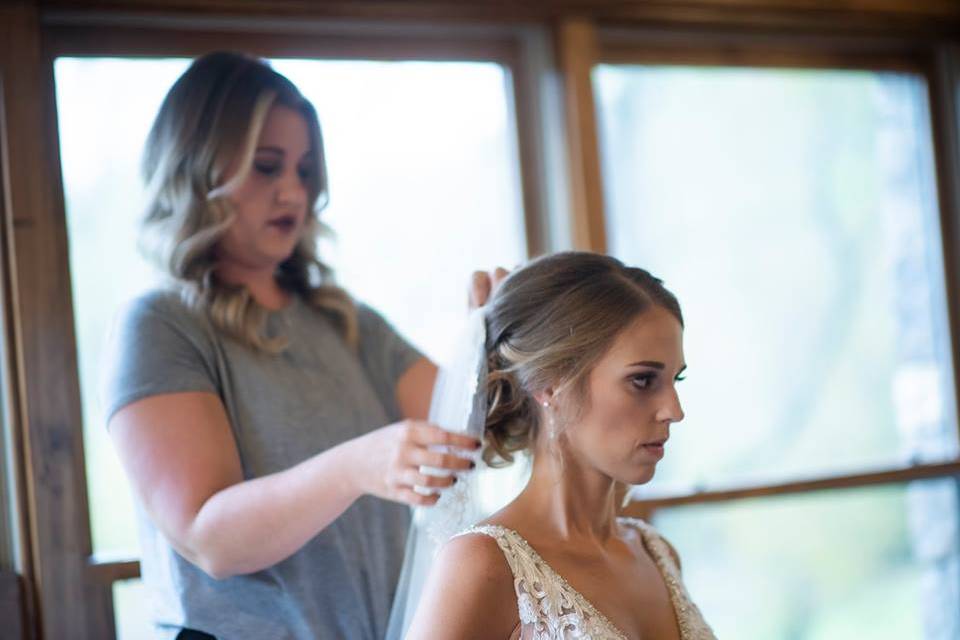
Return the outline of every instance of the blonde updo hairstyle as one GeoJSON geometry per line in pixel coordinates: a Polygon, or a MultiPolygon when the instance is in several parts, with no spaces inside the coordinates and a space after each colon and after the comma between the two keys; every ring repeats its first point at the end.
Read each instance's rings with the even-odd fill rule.
{"type": "Polygon", "coordinates": [[[292,255],[278,267],[275,277],[282,289],[300,296],[310,305],[328,314],[351,346],[357,342],[356,309],[347,293],[332,284],[330,271],[316,256],[316,240],[323,228],[317,216],[328,201],[328,187],[321,130],[314,107],[287,78],[273,70],[265,61],[239,53],[217,52],[198,57],[167,93],[148,136],[142,160],[142,173],[147,186],[147,204],[141,232],[145,247],[179,289],[186,304],[205,313],[216,328],[255,349],[276,353],[287,345],[283,336],[266,337],[263,330],[268,311],[253,299],[245,287],[224,283],[216,275],[216,245],[232,224],[235,214],[228,198],[233,188],[241,184],[250,172],[259,136],[270,109],[278,104],[299,112],[307,123],[312,156],[305,182],[308,200],[307,228],[292,255]],[[239,167],[233,175],[226,175],[230,166],[239,167]]]}
{"type": "Polygon", "coordinates": [[[512,273],[497,290],[486,311],[487,331],[487,411],[483,459],[493,467],[511,464],[515,453],[532,448],[541,427],[536,395],[550,388],[568,422],[587,406],[587,375],[622,331],[641,314],[654,307],[664,308],[684,326],[678,299],[663,286],[662,281],[640,268],[627,267],[615,258],[586,252],[565,252],[539,258],[512,273]]]}

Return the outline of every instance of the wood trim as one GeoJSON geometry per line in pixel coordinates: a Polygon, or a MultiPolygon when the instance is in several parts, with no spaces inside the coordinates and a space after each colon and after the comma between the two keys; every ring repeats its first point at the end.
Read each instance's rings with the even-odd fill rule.
{"type": "Polygon", "coordinates": [[[960,459],[946,463],[917,465],[907,468],[896,468],[864,473],[836,476],[769,485],[760,485],[727,490],[718,490],[679,495],[640,499],[632,501],[624,508],[624,514],[637,517],[641,514],[668,507],[698,504],[705,504],[755,498],[790,495],[836,489],[843,489],[897,483],[904,483],[919,480],[960,475],[960,459]]]}
{"type": "Polygon", "coordinates": [[[113,582],[135,579],[141,577],[140,560],[130,558],[124,559],[105,560],[100,558],[92,558],[88,567],[88,576],[91,581],[103,585],[112,586],[113,582]]]}
{"type": "Polygon", "coordinates": [[[930,86],[931,118],[937,173],[937,192],[940,209],[940,220],[948,317],[948,325],[950,329],[954,399],[952,416],[960,430],[960,420],[956,420],[960,410],[957,404],[960,400],[960,323],[960,102],[957,94],[960,89],[960,44],[942,46],[937,53],[935,67],[929,78],[930,86]]]}
{"type": "Polygon", "coordinates": [[[951,0],[536,0],[525,2],[508,2],[504,0],[333,0],[322,2],[310,0],[88,0],[40,0],[45,14],[59,13],[76,17],[133,13],[156,16],[177,13],[193,17],[217,15],[244,15],[254,17],[289,17],[323,19],[428,20],[436,23],[453,21],[550,22],[575,18],[582,18],[598,22],[627,23],[666,26],[684,25],[717,26],[741,25],[752,28],[785,30],[870,32],[887,31],[956,35],[960,29],[960,6],[951,0]]]}
{"type": "Polygon", "coordinates": [[[466,33],[456,36],[443,33],[426,34],[417,31],[406,34],[391,33],[380,35],[368,33],[360,35],[341,32],[307,31],[284,33],[249,26],[231,29],[206,29],[147,26],[99,26],[52,25],[44,27],[44,49],[50,56],[172,56],[195,57],[214,50],[243,50],[249,53],[266,57],[304,57],[324,59],[417,60],[483,60],[506,64],[516,59],[516,41],[506,32],[484,32],[483,36],[466,33]]]}
{"type": "Polygon", "coordinates": [[[24,450],[32,569],[28,585],[35,594],[39,638],[111,639],[115,635],[110,590],[87,582],[85,569],[91,546],[82,440],[79,383],[77,374],[67,244],[59,165],[52,60],[42,57],[37,6],[27,0],[16,0],[0,7],[0,74],[4,76],[7,157],[18,159],[8,166],[13,297],[13,326],[18,346],[17,378],[22,382],[20,428],[24,450]]]}
{"type": "Polygon", "coordinates": [[[19,499],[21,456],[20,439],[14,421],[9,419],[14,400],[9,373],[12,369],[7,365],[14,340],[7,340],[7,312],[12,301],[7,294],[8,286],[4,276],[8,273],[5,248],[8,235],[4,224],[9,208],[6,203],[6,195],[8,191],[6,167],[10,161],[5,152],[5,140],[3,76],[0,72],[0,340],[0,378],[3,382],[0,386],[0,568],[10,568],[20,564],[24,549],[19,545],[18,534],[24,528],[19,520],[20,506],[25,503],[19,499]]]}
{"type": "Polygon", "coordinates": [[[546,192],[543,150],[539,128],[541,106],[537,90],[539,69],[534,68],[529,53],[525,50],[524,43],[520,43],[517,60],[510,67],[513,99],[512,105],[516,130],[517,155],[520,171],[520,181],[527,257],[531,258],[546,253],[549,245],[546,233],[546,192]]]}
{"type": "Polygon", "coordinates": [[[607,251],[601,171],[595,103],[591,74],[599,55],[595,26],[586,20],[573,19],[559,24],[557,30],[557,59],[562,81],[569,184],[570,227],[573,249],[603,253],[607,251]]]}
{"type": "MultiPolygon", "coordinates": [[[[9,432],[7,443],[10,449],[8,459],[12,466],[6,477],[12,484],[8,492],[13,504],[10,526],[16,530],[12,538],[13,568],[22,575],[33,576],[31,523],[28,513],[29,498],[27,492],[26,452],[22,426],[26,423],[20,418],[24,399],[20,347],[16,325],[16,303],[12,239],[13,235],[12,205],[9,199],[11,188],[9,168],[11,164],[7,143],[7,125],[4,106],[6,100],[3,72],[0,68],[0,304],[2,308],[2,363],[4,379],[1,391],[3,398],[3,419],[9,432]]],[[[35,594],[28,584],[18,583],[22,617],[26,621],[35,620],[35,594]]],[[[35,625],[22,622],[19,634],[27,639],[36,637],[35,625]]],[[[0,620],[6,619],[0,614],[0,620]]]]}
{"type": "Polygon", "coordinates": [[[921,72],[927,69],[936,43],[929,38],[851,35],[757,33],[728,29],[633,29],[620,27],[601,29],[599,36],[601,61],[614,64],[656,64],[710,66],[736,66],[910,71],[921,72]]]}

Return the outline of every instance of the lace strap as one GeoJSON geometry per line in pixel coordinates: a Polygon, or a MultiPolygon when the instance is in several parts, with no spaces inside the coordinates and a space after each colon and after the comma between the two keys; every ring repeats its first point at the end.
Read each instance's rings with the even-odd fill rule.
{"type": "Polygon", "coordinates": [[[681,571],[676,558],[675,552],[666,540],[652,525],[638,518],[626,517],[617,518],[621,523],[636,529],[644,541],[645,546],[664,575],[670,576],[679,581],[681,577],[681,571]]]}
{"type": "Polygon", "coordinates": [[[496,525],[475,525],[457,534],[456,537],[473,533],[482,534],[492,538],[496,541],[504,556],[516,581],[523,569],[517,559],[522,554],[522,550],[516,539],[522,540],[518,534],[510,529],[496,525]]]}
{"type": "Polygon", "coordinates": [[[639,531],[650,554],[657,565],[670,593],[670,597],[676,612],[682,640],[716,640],[712,630],[702,617],[702,613],[692,600],[681,578],[681,572],[669,543],[659,533],[653,526],[639,519],[623,517],[618,520],[639,531]]]}
{"type": "Polygon", "coordinates": [[[515,590],[518,600],[518,612],[521,624],[533,624],[534,638],[597,637],[625,640],[625,636],[590,602],[577,591],[540,556],[519,533],[511,529],[496,525],[473,526],[461,534],[478,533],[495,538],[513,573],[515,590]]]}

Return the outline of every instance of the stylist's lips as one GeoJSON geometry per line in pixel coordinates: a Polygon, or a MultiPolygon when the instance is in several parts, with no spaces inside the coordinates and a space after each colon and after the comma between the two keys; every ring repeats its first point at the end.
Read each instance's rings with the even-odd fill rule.
{"type": "Polygon", "coordinates": [[[279,216],[268,221],[268,226],[277,230],[283,233],[288,233],[294,230],[297,224],[297,217],[291,213],[290,215],[279,216]]]}
{"type": "Polygon", "coordinates": [[[664,439],[658,440],[643,444],[641,448],[645,451],[658,458],[658,459],[664,457],[666,438],[664,439]]]}

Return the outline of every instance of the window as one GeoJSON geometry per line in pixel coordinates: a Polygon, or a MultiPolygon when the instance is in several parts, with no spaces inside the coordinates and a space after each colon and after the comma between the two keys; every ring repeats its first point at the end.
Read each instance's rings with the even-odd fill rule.
{"type": "Polygon", "coordinates": [[[698,494],[747,487],[774,494],[766,486],[955,460],[958,452],[955,398],[927,84],[922,74],[900,72],[601,64],[593,71],[601,144],[608,244],[612,254],[650,270],[678,295],[685,312],[685,349],[689,372],[681,390],[687,419],[671,429],[670,451],[651,484],[635,489],[636,497],[685,496],[686,506],[667,506],[654,512],[656,525],[676,544],[685,563],[687,584],[720,638],[951,637],[957,633],[958,487],[954,478],[696,504],[698,494]]]}
{"type": "MultiPolygon", "coordinates": [[[[471,73],[493,93],[473,97],[502,113],[506,128],[469,127],[491,145],[463,151],[477,163],[461,164],[457,148],[444,150],[444,179],[466,190],[453,209],[437,193],[417,193],[435,212],[377,210],[392,234],[401,218],[440,234],[475,200],[499,215],[504,246],[476,241],[455,254],[483,246],[491,255],[468,265],[511,264],[525,253],[512,244],[522,217],[529,252],[577,247],[611,251],[664,277],[685,305],[690,376],[683,390],[688,419],[676,428],[662,475],[633,507],[648,513],[680,549],[690,589],[721,633],[739,637],[846,637],[850,616],[890,616],[878,636],[957,636],[956,500],[957,438],[955,365],[946,356],[958,317],[960,149],[957,102],[960,8],[937,0],[861,0],[857,12],[828,7],[787,10],[775,1],[693,0],[681,8],[598,2],[573,11],[559,3],[533,3],[518,10],[481,3],[380,3],[375,7],[301,3],[275,12],[263,2],[223,12],[223,3],[201,2],[188,13],[123,11],[79,3],[18,3],[0,8],[0,132],[3,160],[5,279],[12,297],[6,330],[11,428],[25,454],[19,511],[27,625],[51,637],[109,638],[114,615],[122,638],[138,638],[146,610],[135,562],[103,562],[103,557],[130,553],[134,531],[93,514],[95,560],[91,564],[84,466],[94,512],[113,502],[128,504],[117,468],[96,412],[96,351],[116,300],[127,297],[151,277],[133,249],[138,202],[135,152],[163,93],[189,57],[217,47],[324,60],[278,61],[303,87],[352,63],[358,76],[337,92],[314,94],[332,151],[339,129],[331,113],[349,91],[373,91],[411,105],[418,96],[387,93],[390,74],[375,83],[362,66],[408,72],[416,68],[471,73]],[[729,586],[730,571],[743,572],[750,594],[762,583],[777,599],[801,599],[744,621],[731,621],[718,585],[729,586]],[[104,238],[128,254],[112,274],[97,270],[89,248],[104,238]],[[802,535],[807,521],[834,534],[836,546],[819,546],[802,535]],[[712,257],[696,270],[712,277],[713,288],[682,260],[692,255],[712,257]],[[57,149],[65,177],[66,215],[57,188],[57,149]],[[62,138],[50,138],[54,97],[62,138]],[[716,537],[704,540],[686,535],[701,524],[716,537]],[[844,560],[856,552],[863,561],[856,576],[844,560]],[[821,589],[835,598],[836,615],[825,610],[821,589]],[[861,584],[884,608],[863,605],[861,584]],[[725,387],[752,389],[739,404],[725,387]],[[738,250],[721,255],[713,246],[728,242],[738,250]],[[86,460],[76,433],[85,422],[86,460]],[[97,80],[99,68],[124,81],[97,80]],[[805,261],[809,279],[790,270],[805,261]],[[949,298],[954,326],[945,321],[949,298]],[[705,204],[713,217],[697,217],[705,204]]],[[[403,313],[391,292],[411,291],[404,281],[393,287],[359,269],[350,223],[373,212],[355,177],[364,167],[333,178],[333,202],[325,216],[341,237],[323,249],[347,286],[387,314],[408,336],[441,354],[443,339],[403,313]]],[[[422,320],[460,312],[465,278],[448,268],[448,284],[408,295],[455,295],[422,320]]],[[[378,139],[366,156],[375,160],[398,150],[378,139]]],[[[403,256],[403,261],[448,245],[436,240],[403,256]]],[[[439,123],[456,114],[456,95],[436,98],[455,110],[435,115],[439,123]]],[[[465,218],[471,233],[488,233],[482,221],[465,218]]]]}
{"type": "Polygon", "coordinates": [[[719,638],[955,638],[960,631],[956,607],[960,582],[957,517],[958,493],[956,479],[948,478],[913,483],[751,499],[728,504],[691,505],[657,511],[656,526],[681,552],[685,583],[719,638]]]}
{"type": "MultiPolygon", "coordinates": [[[[378,309],[427,354],[443,362],[465,317],[467,286],[472,269],[516,264],[526,256],[508,69],[493,62],[388,62],[353,60],[275,60],[274,67],[289,77],[316,106],[324,133],[330,180],[331,203],[321,216],[336,236],[321,243],[321,257],[333,265],[340,282],[354,295],[378,309]]],[[[55,66],[61,146],[84,417],[86,461],[95,554],[108,557],[136,557],[134,506],[99,411],[97,396],[101,347],[112,316],[123,302],[158,280],[152,268],[137,252],[137,228],[143,199],[137,168],[143,141],[167,89],[190,63],[188,59],[59,58],[55,66]],[[112,259],[101,259],[107,249],[112,259]]],[[[118,583],[114,593],[123,638],[137,637],[141,593],[134,584],[118,583]]]]}

